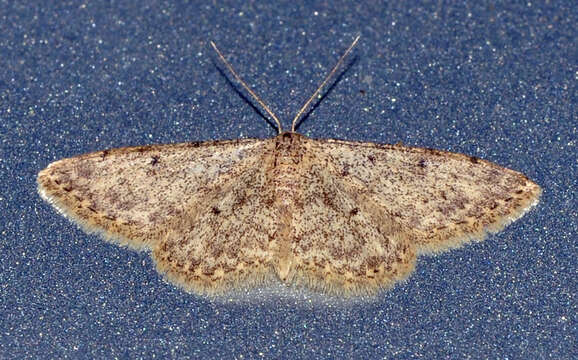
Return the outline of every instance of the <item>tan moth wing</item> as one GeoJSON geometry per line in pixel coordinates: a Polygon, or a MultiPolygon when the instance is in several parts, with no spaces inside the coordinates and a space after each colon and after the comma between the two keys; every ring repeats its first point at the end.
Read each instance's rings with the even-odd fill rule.
{"type": "Polygon", "coordinates": [[[89,232],[99,232],[105,238],[136,248],[151,247],[167,233],[172,219],[182,217],[188,204],[199,198],[218,178],[240,172],[248,158],[258,157],[265,143],[262,139],[224,141],[129,147],[102,151],[56,161],[39,173],[37,181],[40,195],[89,232]]]}
{"type": "Polygon", "coordinates": [[[475,158],[434,150],[332,140],[313,140],[294,133],[283,133],[269,140],[246,140],[124,148],[94,153],[55,162],[38,175],[39,191],[50,202],[89,231],[100,231],[106,237],[134,247],[151,247],[157,267],[171,281],[196,293],[219,293],[240,285],[258,284],[275,275],[285,283],[294,281],[329,293],[342,294],[373,293],[408,276],[413,270],[417,253],[456,246],[469,239],[482,238],[485,232],[497,230],[520,215],[537,201],[541,189],[521,174],[475,158]]]}
{"type": "Polygon", "coordinates": [[[325,153],[316,147],[322,144],[317,141],[303,138],[308,150],[308,159],[303,166],[301,188],[296,205],[292,212],[292,242],[294,275],[297,282],[325,292],[344,295],[363,294],[372,294],[382,288],[390,286],[409,275],[413,269],[416,257],[413,244],[407,230],[386,213],[384,209],[367,197],[362,188],[356,188],[351,186],[341,172],[336,173],[325,153]]]}
{"type": "Polygon", "coordinates": [[[381,208],[390,221],[404,229],[418,253],[434,252],[456,247],[467,241],[484,239],[486,232],[497,232],[507,224],[517,219],[538,202],[541,191],[539,186],[520,173],[480,159],[461,154],[429,149],[336,140],[317,141],[314,151],[325,155],[331,172],[343,179],[347,186],[360,192],[372,204],[381,208]]]}
{"type": "Polygon", "coordinates": [[[159,242],[153,250],[153,257],[156,261],[158,270],[166,274],[169,280],[190,291],[207,294],[221,293],[236,287],[259,284],[275,275],[273,266],[278,255],[279,237],[276,233],[279,226],[279,216],[275,205],[276,199],[275,192],[270,183],[265,164],[271,160],[274,147],[275,139],[267,139],[260,147],[262,153],[248,160],[240,166],[206,186],[196,197],[184,205],[185,211],[181,216],[172,220],[168,232],[159,242]]]}

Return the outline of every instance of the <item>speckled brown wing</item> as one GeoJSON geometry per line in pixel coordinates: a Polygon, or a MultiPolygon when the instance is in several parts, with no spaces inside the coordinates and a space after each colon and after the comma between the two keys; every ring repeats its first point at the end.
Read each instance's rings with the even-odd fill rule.
{"type": "Polygon", "coordinates": [[[187,204],[184,215],[172,221],[168,232],[155,247],[152,254],[158,270],[166,276],[168,280],[190,291],[203,294],[219,294],[235,288],[253,286],[274,277],[273,266],[276,262],[278,240],[275,235],[279,226],[279,215],[275,203],[275,193],[269,184],[262,157],[258,156],[252,159],[231,176],[222,176],[205,189],[194,202],[187,204]]]}
{"type": "Polygon", "coordinates": [[[135,248],[150,247],[158,242],[159,237],[166,235],[172,219],[182,217],[186,205],[196,202],[215,179],[231,176],[243,168],[245,162],[262,154],[265,140],[248,139],[241,140],[130,147],[102,151],[56,161],[40,172],[37,179],[39,192],[42,197],[89,232],[99,232],[106,238],[135,248]]]}
{"type": "Polygon", "coordinates": [[[350,192],[358,192],[382,209],[384,216],[407,231],[418,252],[433,252],[456,247],[467,241],[484,239],[486,232],[496,232],[521,216],[538,201],[541,191],[539,186],[520,173],[474,157],[436,150],[402,146],[332,140],[320,140],[313,143],[312,150],[326,159],[328,170],[350,187],[350,192]]]}
{"type": "Polygon", "coordinates": [[[335,174],[325,161],[326,156],[316,150],[310,153],[311,162],[304,165],[304,174],[298,196],[299,205],[292,211],[294,274],[295,281],[328,293],[343,295],[373,294],[379,290],[390,286],[408,276],[414,268],[416,257],[409,233],[398,223],[358,189],[354,189],[341,174],[335,174]]]}

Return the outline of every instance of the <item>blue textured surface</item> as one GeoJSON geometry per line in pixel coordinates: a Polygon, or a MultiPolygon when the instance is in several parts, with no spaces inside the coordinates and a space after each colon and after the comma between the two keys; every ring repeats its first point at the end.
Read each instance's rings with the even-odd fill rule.
{"type": "Polygon", "coordinates": [[[531,2],[407,1],[381,5],[352,2],[322,4],[219,2],[220,6],[145,0],[108,2],[0,2],[0,232],[0,358],[222,357],[227,358],[439,358],[576,359],[577,220],[576,199],[577,10],[572,1],[531,2]],[[136,253],[85,234],[54,211],[36,193],[35,175],[51,161],[91,151],[130,145],[275,135],[273,130],[234,92],[217,70],[207,41],[213,38],[241,74],[284,120],[284,126],[357,33],[363,34],[353,66],[299,129],[306,135],[424,146],[471,154],[523,172],[545,189],[540,205],[504,231],[484,241],[434,257],[419,258],[417,270],[408,281],[383,294],[375,302],[341,306],[320,305],[298,300],[247,304],[219,304],[188,294],[162,281],[147,253],[136,253]]]}

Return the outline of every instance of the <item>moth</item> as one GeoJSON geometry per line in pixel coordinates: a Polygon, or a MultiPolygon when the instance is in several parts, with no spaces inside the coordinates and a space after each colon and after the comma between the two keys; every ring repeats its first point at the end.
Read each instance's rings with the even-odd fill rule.
{"type": "Polygon", "coordinates": [[[150,250],[158,270],[171,282],[191,292],[202,294],[218,294],[241,286],[257,286],[274,278],[287,284],[299,284],[322,292],[341,295],[373,294],[407,277],[415,267],[416,256],[458,247],[470,241],[483,239],[488,232],[496,232],[522,215],[538,202],[541,188],[523,174],[475,157],[438,150],[363,142],[308,138],[296,132],[296,125],[357,43],[358,36],[341,57],[333,69],[293,119],[291,131],[283,131],[280,120],[237,74],[215,44],[210,44],[229,71],[276,123],[279,135],[268,139],[247,139],[129,147],[101,151],[56,161],[38,174],[38,191],[43,198],[89,233],[97,233],[107,240],[139,250],[150,250]]]}

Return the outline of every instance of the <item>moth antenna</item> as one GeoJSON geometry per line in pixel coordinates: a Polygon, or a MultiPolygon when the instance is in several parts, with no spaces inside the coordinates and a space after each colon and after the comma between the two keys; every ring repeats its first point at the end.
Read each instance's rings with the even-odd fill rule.
{"type": "Polygon", "coordinates": [[[292,124],[291,132],[295,132],[295,129],[298,122],[302,115],[307,109],[313,100],[317,97],[320,92],[329,81],[332,78],[347,56],[353,49],[356,45],[361,35],[358,35],[349,47],[345,52],[340,58],[329,74],[327,75],[325,79],[313,94],[301,108],[297,114],[294,118],[292,124]]]}
{"type": "Polygon", "coordinates": [[[266,104],[261,99],[241,78],[236,72],[217,47],[213,41],[210,41],[210,43],[213,48],[218,55],[220,59],[225,65],[230,72],[235,78],[243,87],[253,98],[274,120],[276,122],[279,134],[283,133],[282,132],[282,128],[280,120],[278,118],[266,104]]]}

